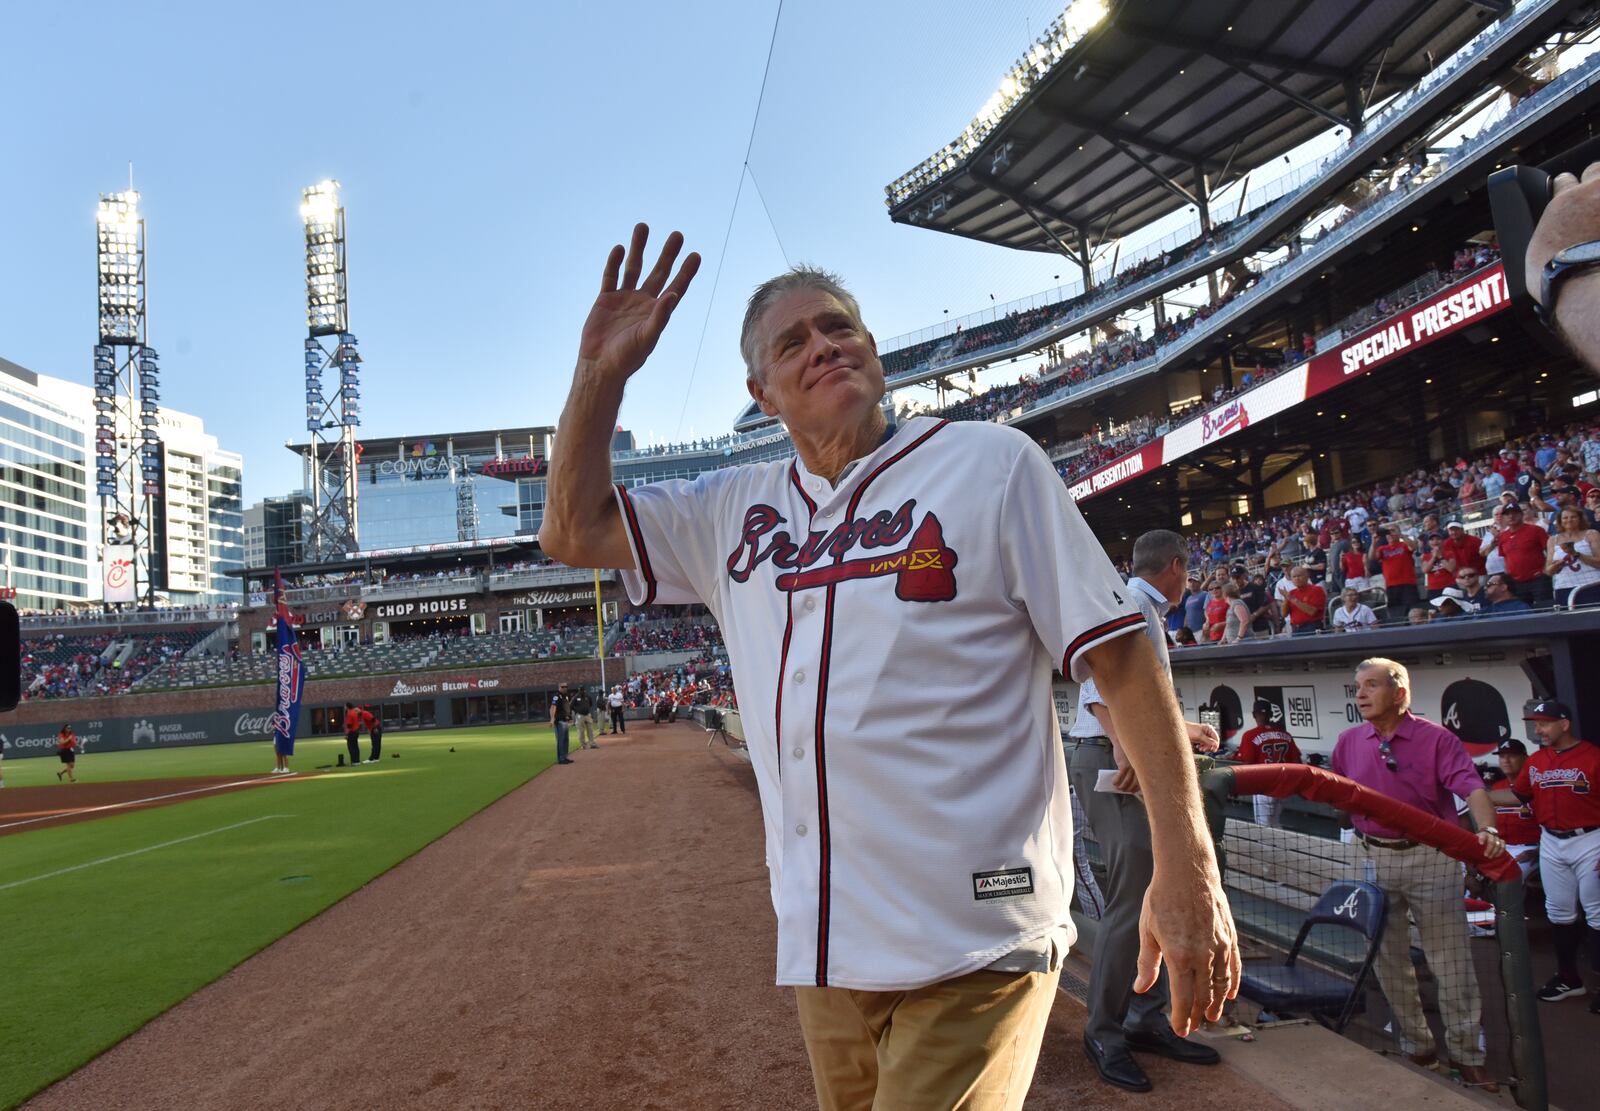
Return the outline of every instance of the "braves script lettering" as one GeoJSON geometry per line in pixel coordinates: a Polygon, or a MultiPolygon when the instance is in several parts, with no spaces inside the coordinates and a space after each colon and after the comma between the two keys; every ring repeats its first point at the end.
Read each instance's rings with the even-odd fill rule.
{"type": "Polygon", "coordinates": [[[829,531],[812,531],[798,544],[787,530],[777,527],[788,522],[775,508],[765,504],[754,504],[746,513],[738,547],[729,555],[726,566],[731,580],[743,584],[766,561],[788,572],[775,577],[777,589],[790,592],[862,578],[895,576],[897,597],[904,601],[943,602],[955,598],[954,569],[958,561],[957,553],[945,545],[939,520],[931,511],[912,532],[915,499],[908,499],[895,511],[882,510],[868,517],[846,521],[829,531]],[[909,532],[910,542],[900,551],[845,560],[852,551],[887,547],[905,540],[909,532]],[[832,562],[817,566],[828,556],[832,562]]]}
{"type": "Polygon", "coordinates": [[[298,686],[298,679],[301,663],[297,648],[293,648],[288,652],[280,653],[277,659],[278,667],[278,682],[277,707],[270,720],[274,731],[286,736],[291,726],[289,712],[294,700],[294,693],[298,686]]]}
{"type": "Polygon", "coordinates": [[[868,518],[843,522],[830,532],[809,532],[803,544],[796,545],[788,531],[773,529],[788,522],[773,507],[763,504],[753,505],[746,514],[739,546],[727,561],[729,576],[741,584],[764,562],[770,559],[775,566],[788,569],[810,567],[825,555],[839,559],[858,545],[863,548],[883,547],[897,543],[910,532],[915,499],[909,499],[893,513],[881,511],[868,518]]]}

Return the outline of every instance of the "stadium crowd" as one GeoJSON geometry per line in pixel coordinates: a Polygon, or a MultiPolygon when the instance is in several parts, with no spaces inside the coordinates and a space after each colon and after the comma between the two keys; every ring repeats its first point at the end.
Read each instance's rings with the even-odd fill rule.
{"type": "MultiPolygon", "coordinates": [[[[1143,340],[1140,330],[1102,342],[1089,357],[1078,356],[1070,366],[1048,365],[1014,383],[1003,384],[932,413],[953,420],[1001,418],[1068,385],[1081,383],[1145,357],[1227,303],[1239,291],[1232,291],[1214,306],[1205,306],[1157,331],[1152,340],[1143,340]]],[[[1078,438],[1045,444],[1052,454],[1065,453],[1056,468],[1069,485],[1117,458],[1162,436],[1197,414],[1226,403],[1316,353],[1316,338],[1307,332],[1285,350],[1280,367],[1264,366],[1243,372],[1234,387],[1215,386],[1210,398],[1199,399],[1163,414],[1148,414],[1103,430],[1098,424],[1078,438]]],[[[1499,259],[1498,250],[1492,245],[1474,243],[1456,252],[1449,273],[1431,272],[1347,316],[1334,330],[1346,336],[1400,312],[1443,286],[1499,259]]]]}
{"type": "Polygon", "coordinates": [[[116,695],[125,691],[146,674],[183,656],[206,632],[199,629],[136,635],[118,634],[82,635],[55,634],[28,638],[21,641],[21,699],[32,700],[116,695]]]}
{"type": "MultiPolygon", "coordinates": [[[[1540,430],[1469,458],[1465,456],[1255,520],[1236,521],[1217,531],[1189,538],[1190,583],[1181,605],[1169,619],[1169,630],[1183,644],[1230,642],[1262,636],[1344,631],[1382,623],[1425,623],[1566,606],[1574,590],[1600,582],[1600,421],[1591,419],[1556,430],[1540,430]],[[1463,515],[1488,520],[1487,527],[1469,532],[1463,515]]],[[[1579,602],[1600,604],[1600,589],[1585,591],[1579,602]]]]}
{"type": "Polygon", "coordinates": [[[1198,252],[1214,250],[1217,244],[1251,221],[1254,211],[1195,235],[1189,241],[1131,262],[1099,285],[1072,298],[1023,310],[1014,310],[994,320],[968,327],[959,323],[952,333],[884,353],[882,359],[886,375],[891,379],[934,360],[951,362],[970,352],[1009,345],[1064,321],[1088,304],[1114,294],[1158,272],[1185,261],[1198,252]]]}

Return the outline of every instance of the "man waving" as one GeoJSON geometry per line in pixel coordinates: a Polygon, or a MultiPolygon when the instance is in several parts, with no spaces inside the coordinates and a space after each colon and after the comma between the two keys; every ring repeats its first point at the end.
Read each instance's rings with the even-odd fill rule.
{"type": "Polygon", "coordinates": [[[832,274],[802,267],[765,282],[751,296],[740,339],[751,397],[787,427],[799,457],[627,489],[610,485],[609,445],[627,379],[643,366],[700,265],[675,232],[645,274],[646,227],[636,226],[630,248],[614,247],[582,336],[573,385],[557,432],[541,546],[569,566],[619,568],[635,604],[706,603],[726,636],[760,791],[772,898],[778,920],[778,983],[795,987],[820,1105],[1019,1108],[1030,1083],[1065,950],[1073,938],[1068,910],[1073,875],[1067,778],[1049,686],[1053,669],[1096,682],[1151,806],[1155,869],[1141,924],[1140,991],[1168,964],[1175,1031],[1184,1035],[1237,991],[1239,959],[1175,695],[1142,631],[1145,621],[1041,450],[1023,434],[986,422],[886,421],[884,371],[856,300],[832,274]]]}

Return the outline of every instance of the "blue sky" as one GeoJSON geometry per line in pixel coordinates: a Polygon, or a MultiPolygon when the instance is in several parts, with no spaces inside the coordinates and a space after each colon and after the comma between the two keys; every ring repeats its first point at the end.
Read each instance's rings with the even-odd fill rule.
{"type": "Polygon", "coordinates": [[[777,233],[747,182],[714,301],[711,288],[762,76],[776,3],[437,4],[218,5],[8,4],[0,28],[9,49],[0,94],[11,108],[0,132],[8,170],[0,179],[0,355],[40,372],[87,382],[94,335],[94,209],[98,193],[124,188],[131,159],[150,232],[151,342],[161,352],[167,404],[201,415],[226,446],[245,454],[247,500],[297,487],[300,467],[282,444],[303,435],[301,342],[304,334],[300,188],[327,176],[341,180],[348,217],[352,325],[365,354],[363,435],[388,436],[555,422],[566,393],[576,341],[608,248],[642,218],[659,233],[677,226],[707,262],[649,366],[633,380],[620,420],[644,439],[727,432],[745,396],[736,335],[745,295],[789,260],[821,263],[846,275],[880,341],[961,313],[1051,287],[1069,264],[889,223],[882,188],[962,129],[1006,69],[1061,8],[1059,0],[1009,2],[788,0],[750,159],[777,233]],[[690,382],[703,323],[704,352],[690,382]]]}

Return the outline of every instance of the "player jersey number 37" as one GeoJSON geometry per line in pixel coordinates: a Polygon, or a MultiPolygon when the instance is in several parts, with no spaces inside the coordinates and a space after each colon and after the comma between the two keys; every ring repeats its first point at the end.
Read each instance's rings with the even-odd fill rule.
{"type": "Polygon", "coordinates": [[[1025,436],[994,424],[909,420],[832,485],[795,459],[731,468],[616,492],[637,568],[622,575],[635,604],[705,602],[717,619],[728,646],[763,812],[767,864],[778,925],[778,983],[899,991],[966,973],[1070,922],[1071,820],[1064,763],[1049,686],[1054,667],[1084,678],[1083,652],[1107,639],[1142,629],[1141,615],[1042,451],[1025,436]]]}

